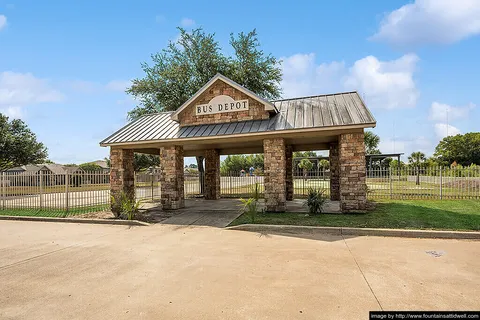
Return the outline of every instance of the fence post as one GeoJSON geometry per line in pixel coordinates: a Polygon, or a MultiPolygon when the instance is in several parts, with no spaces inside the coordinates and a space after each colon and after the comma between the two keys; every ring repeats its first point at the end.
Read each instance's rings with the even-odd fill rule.
{"type": "Polygon", "coordinates": [[[390,195],[390,199],[392,199],[393,190],[392,179],[392,169],[393,168],[389,167],[389,187],[390,195]]]}
{"type": "Polygon", "coordinates": [[[442,175],[443,167],[440,167],[440,175],[439,173],[440,181],[440,199],[444,198],[443,197],[443,186],[442,175]]]}
{"type": "Polygon", "coordinates": [[[40,171],[40,182],[39,180],[40,188],[40,200],[39,198],[40,202],[40,209],[43,209],[43,171],[40,171]]]}
{"type": "Polygon", "coordinates": [[[5,172],[2,172],[2,182],[1,187],[2,193],[1,191],[2,203],[2,209],[5,210],[6,204],[5,206],[6,198],[6,185],[5,172]]]}
{"type": "Polygon", "coordinates": [[[67,171],[65,174],[65,210],[67,214],[69,210],[69,175],[67,171]]]}
{"type": "Polygon", "coordinates": [[[154,172],[150,173],[151,187],[151,199],[153,202],[154,198],[154,180],[153,173],[154,172]]]}

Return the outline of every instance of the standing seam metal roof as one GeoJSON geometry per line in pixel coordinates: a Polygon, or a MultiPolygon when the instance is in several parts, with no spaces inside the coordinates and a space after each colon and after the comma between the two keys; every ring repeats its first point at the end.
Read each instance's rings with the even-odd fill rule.
{"type": "Polygon", "coordinates": [[[178,122],[171,119],[172,112],[165,112],[144,116],[128,124],[104,140],[99,144],[106,145],[121,143],[153,141],[173,139],[241,134],[286,130],[295,130],[300,129],[334,127],[350,125],[363,125],[367,127],[375,127],[376,121],[356,91],[341,93],[308,97],[278,100],[272,102],[279,112],[269,119],[263,120],[252,120],[236,122],[215,124],[206,124],[180,127],[178,122]]]}

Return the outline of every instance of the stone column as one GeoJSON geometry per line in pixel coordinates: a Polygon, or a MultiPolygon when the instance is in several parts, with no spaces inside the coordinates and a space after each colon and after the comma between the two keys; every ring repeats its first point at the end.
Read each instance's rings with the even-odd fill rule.
{"type": "Polygon", "coordinates": [[[289,145],[288,144],[285,148],[286,170],[286,200],[288,201],[292,201],[293,199],[294,192],[293,169],[293,146],[289,145]]]}
{"type": "Polygon", "coordinates": [[[185,207],[184,192],[184,155],[182,146],[173,146],[169,147],[160,148],[160,164],[162,168],[160,177],[161,189],[161,203],[163,209],[179,209],[185,207]]]}
{"type": "MultiPolygon", "coordinates": [[[[123,191],[129,199],[135,199],[134,172],[134,168],[133,164],[134,156],[133,150],[129,149],[122,149],[110,148],[110,190],[111,194],[114,198],[119,196],[123,191]]],[[[119,212],[119,206],[115,201],[111,201],[111,210],[114,212],[119,212]]]]}
{"type": "Polygon", "coordinates": [[[330,180],[330,200],[335,201],[340,201],[340,180],[339,155],[338,142],[334,142],[330,143],[329,156],[330,180]]]}
{"type": "Polygon", "coordinates": [[[286,159],[285,142],[283,138],[277,138],[273,139],[264,139],[263,143],[264,147],[264,167],[265,175],[264,179],[265,193],[265,199],[266,211],[275,212],[284,212],[286,209],[286,159]]]}
{"type": "Polygon", "coordinates": [[[220,198],[220,155],[217,149],[211,149],[205,151],[205,200],[216,200],[220,198]]]}
{"type": "Polygon", "coordinates": [[[365,160],[364,137],[363,131],[359,133],[345,134],[340,135],[339,140],[340,187],[340,203],[342,212],[348,212],[365,211],[366,207],[366,175],[365,160]]]}

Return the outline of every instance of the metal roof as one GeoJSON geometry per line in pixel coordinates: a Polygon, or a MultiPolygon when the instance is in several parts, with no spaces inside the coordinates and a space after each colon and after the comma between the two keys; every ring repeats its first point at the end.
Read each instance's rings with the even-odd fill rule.
{"type": "Polygon", "coordinates": [[[125,126],[104,140],[100,144],[104,146],[121,143],[130,143],[150,141],[161,141],[171,139],[186,139],[195,137],[222,136],[242,134],[318,128],[332,128],[350,125],[359,125],[365,127],[373,127],[377,124],[375,119],[367,108],[357,92],[346,92],[342,93],[272,101],[279,112],[269,119],[263,120],[254,120],[226,123],[197,125],[180,127],[178,122],[171,119],[172,112],[166,112],[143,116],[125,126]]]}

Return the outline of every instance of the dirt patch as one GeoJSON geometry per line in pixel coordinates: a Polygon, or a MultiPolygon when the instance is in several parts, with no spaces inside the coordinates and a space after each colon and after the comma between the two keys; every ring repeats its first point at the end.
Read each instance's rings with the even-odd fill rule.
{"type": "Polygon", "coordinates": [[[97,212],[93,212],[81,214],[73,216],[75,218],[95,219],[113,219],[115,218],[114,214],[110,211],[101,211],[97,212]]]}

